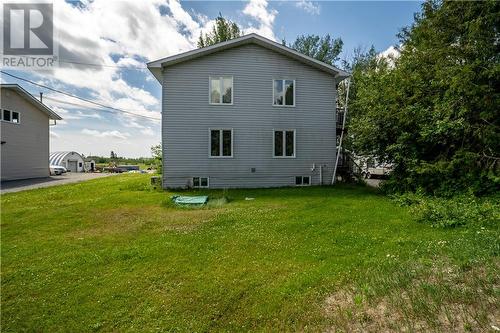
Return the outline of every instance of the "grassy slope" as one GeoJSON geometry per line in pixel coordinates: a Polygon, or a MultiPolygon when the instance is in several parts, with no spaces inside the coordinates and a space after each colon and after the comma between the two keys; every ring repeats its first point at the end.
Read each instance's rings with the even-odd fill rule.
{"type": "Polygon", "coordinates": [[[431,327],[444,330],[453,328],[466,330],[489,329],[498,313],[498,230],[472,229],[437,230],[411,221],[407,211],[369,189],[358,187],[274,189],[228,191],[231,202],[223,206],[192,210],[173,207],[168,200],[170,194],[149,189],[147,175],[123,175],[81,183],[5,195],[1,197],[2,327],[3,332],[24,330],[37,331],[157,331],[325,330],[392,330],[431,327]],[[255,197],[254,201],[245,201],[244,197],[255,197]]]}

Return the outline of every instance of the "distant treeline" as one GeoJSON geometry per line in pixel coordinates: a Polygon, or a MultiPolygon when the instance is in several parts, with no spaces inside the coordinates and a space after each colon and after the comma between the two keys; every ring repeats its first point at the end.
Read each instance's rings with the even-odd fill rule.
{"type": "Polygon", "coordinates": [[[111,163],[120,164],[126,164],[135,165],[142,164],[149,165],[154,164],[154,159],[152,158],[141,157],[137,158],[118,157],[114,158],[99,156],[88,156],[85,158],[92,159],[97,163],[100,164],[107,164],[111,163]]]}

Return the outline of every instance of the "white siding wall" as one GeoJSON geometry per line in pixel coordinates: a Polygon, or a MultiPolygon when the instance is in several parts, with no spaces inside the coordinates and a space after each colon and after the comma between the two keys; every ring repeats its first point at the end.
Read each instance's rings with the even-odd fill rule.
{"type": "Polygon", "coordinates": [[[49,116],[29,103],[16,92],[12,90],[3,88],[1,91],[1,108],[19,112],[20,114],[20,124],[15,124],[1,121],[1,141],[6,141],[1,146],[0,156],[1,164],[1,180],[8,180],[30,178],[45,177],[49,176],[49,116]]]}
{"type": "Polygon", "coordinates": [[[210,188],[243,187],[270,187],[295,185],[295,175],[311,176],[312,183],[316,185],[320,182],[320,165],[323,165],[323,184],[328,183],[332,175],[335,157],[335,81],[333,76],[257,45],[246,45],[166,68],[163,75],[162,135],[164,154],[164,188],[188,187],[193,176],[210,177],[210,188]],[[233,128],[233,158],[209,159],[209,128],[233,128]],[[209,105],[209,76],[233,76],[233,105],[209,105]],[[296,129],[296,158],[273,158],[273,129],[296,129]],[[296,107],[272,107],[273,83],[273,79],[294,79],[296,83],[296,107]],[[317,169],[311,171],[314,163],[317,169]],[[250,172],[255,167],[255,173],[250,172]]]}

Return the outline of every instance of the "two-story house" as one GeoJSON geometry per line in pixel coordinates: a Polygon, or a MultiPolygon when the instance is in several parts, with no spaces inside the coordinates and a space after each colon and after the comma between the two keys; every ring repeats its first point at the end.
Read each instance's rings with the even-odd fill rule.
{"type": "Polygon", "coordinates": [[[299,186],[330,184],[336,157],[336,85],[348,76],[346,72],[255,34],[251,34],[236,39],[176,55],[148,63],[148,68],[162,85],[163,188],[221,188],[299,186]]]}
{"type": "Polygon", "coordinates": [[[50,173],[49,168],[49,122],[63,119],[60,116],[17,84],[0,84],[0,134],[1,140],[0,157],[1,181],[43,177],[48,177],[50,173]]]}

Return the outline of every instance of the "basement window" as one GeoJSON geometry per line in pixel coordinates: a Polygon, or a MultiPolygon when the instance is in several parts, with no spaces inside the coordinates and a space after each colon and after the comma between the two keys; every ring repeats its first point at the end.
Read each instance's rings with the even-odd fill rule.
{"type": "Polygon", "coordinates": [[[207,177],[193,177],[192,179],[192,183],[194,188],[208,188],[209,186],[209,178],[207,177]]]}
{"type": "Polygon", "coordinates": [[[295,182],[296,185],[299,186],[309,186],[310,184],[310,176],[297,176],[295,182]]]}

